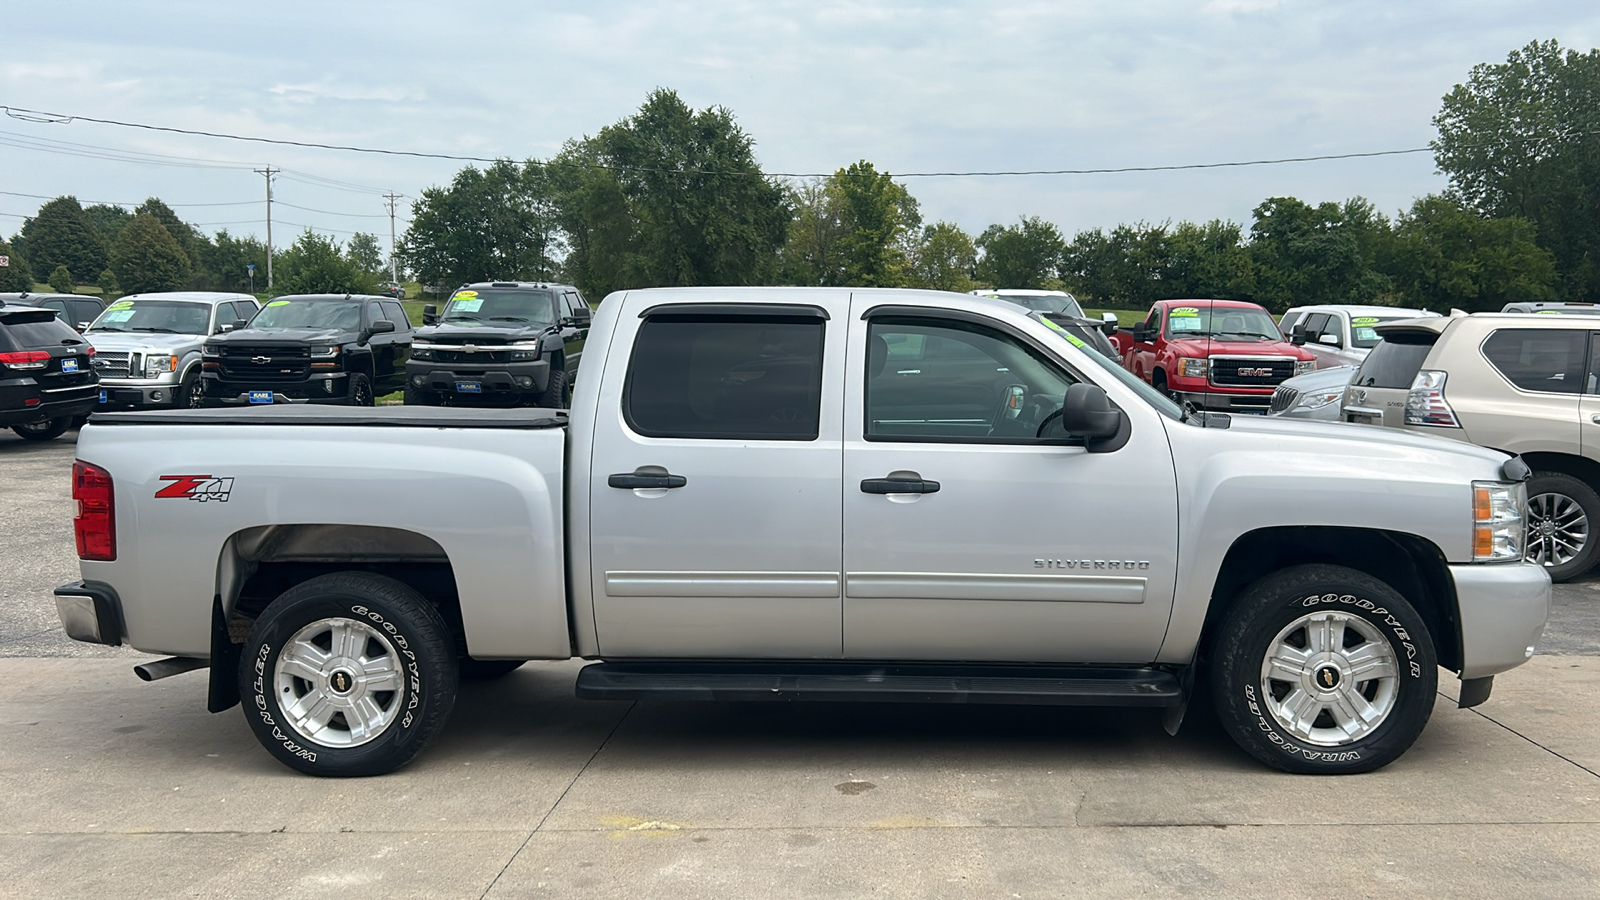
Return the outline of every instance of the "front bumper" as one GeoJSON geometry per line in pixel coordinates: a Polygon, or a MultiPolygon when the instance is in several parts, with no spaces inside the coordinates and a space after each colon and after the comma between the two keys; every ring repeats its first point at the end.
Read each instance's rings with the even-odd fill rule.
{"type": "Polygon", "coordinates": [[[1551,599],[1551,581],[1544,567],[1531,563],[1510,564],[1465,564],[1448,566],[1456,587],[1462,650],[1461,677],[1463,681],[1491,676],[1521,665],[1532,656],[1548,617],[1551,599]]]}
{"type": "Polygon", "coordinates": [[[286,383],[271,382],[260,384],[250,384],[223,382],[213,374],[204,376],[206,403],[228,406],[250,406],[252,393],[271,391],[274,404],[289,403],[346,403],[348,391],[346,372],[314,373],[305,381],[286,383]]]}
{"type": "Polygon", "coordinates": [[[102,582],[79,581],[63,585],[54,590],[59,618],[68,637],[78,641],[116,646],[121,645],[123,635],[120,600],[114,588],[102,582]]]}
{"type": "Polygon", "coordinates": [[[172,406],[177,396],[180,385],[177,379],[170,381],[111,379],[102,378],[100,385],[105,400],[96,407],[100,410],[131,409],[172,406]]]}
{"type": "Polygon", "coordinates": [[[455,362],[408,361],[406,367],[407,383],[412,389],[452,396],[453,400],[480,400],[491,403],[515,398],[522,395],[537,395],[544,392],[550,381],[550,360],[546,358],[532,361],[511,363],[497,362],[475,365],[455,362]],[[463,390],[460,385],[478,385],[478,391],[463,390]]]}
{"type": "Polygon", "coordinates": [[[1262,414],[1268,413],[1272,396],[1272,389],[1247,393],[1232,393],[1217,391],[1192,392],[1174,389],[1173,394],[1180,402],[1190,404],[1199,409],[1210,411],[1262,414]]]}

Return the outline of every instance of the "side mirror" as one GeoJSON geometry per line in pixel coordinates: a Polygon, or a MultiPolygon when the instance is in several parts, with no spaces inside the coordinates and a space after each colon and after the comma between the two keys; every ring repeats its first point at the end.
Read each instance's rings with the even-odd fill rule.
{"type": "Polygon", "coordinates": [[[1296,325],[1291,331],[1289,338],[1290,342],[1295,345],[1304,345],[1307,339],[1306,330],[1303,325],[1296,325]]]}
{"type": "Polygon", "coordinates": [[[386,320],[381,320],[372,323],[364,330],[359,334],[357,344],[364,344],[368,342],[372,336],[379,334],[392,333],[396,330],[394,323],[386,320]]]}
{"type": "Polygon", "coordinates": [[[1336,347],[1340,347],[1341,343],[1340,338],[1334,334],[1323,334],[1317,339],[1320,344],[1336,347]]]}
{"type": "Polygon", "coordinates": [[[1151,330],[1147,328],[1145,324],[1143,323],[1135,326],[1131,331],[1131,335],[1134,341],[1139,342],[1151,342],[1153,339],[1151,330]]]}
{"type": "Polygon", "coordinates": [[[1119,321],[1115,313],[1102,313],[1101,320],[1101,330],[1108,336],[1115,334],[1119,326],[1119,321]]]}
{"type": "Polygon", "coordinates": [[[437,324],[438,319],[437,308],[434,304],[425,304],[422,313],[423,325],[430,326],[437,324]]]}
{"type": "Polygon", "coordinates": [[[1083,437],[1090,452],[1101,452],[1122,446],[1115,441],[1124,431],[1125,419],[1121,410],[1111,405],[1103,389],[1096,385],[1079,382],[1068,387],[1063,403],[1061,420],[1063,429],[1071,434],[1083,437]]]}
{"type": "Polygon", "coordinates": [[[218,326],[218,333],[223,334],[231,333],[237,326],[234,324],[222,324],[218,326]]]}

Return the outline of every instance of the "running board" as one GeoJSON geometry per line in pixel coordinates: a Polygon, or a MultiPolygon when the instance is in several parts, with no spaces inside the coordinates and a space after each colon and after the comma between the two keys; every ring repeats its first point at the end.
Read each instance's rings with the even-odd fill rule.
{"type": "Polygon", "coordinates": [[[576,695],[582,699],[692,701],[861,701],[1147,707],[1175,707],[1184,703],[1184,692],[1176,673],[1146,668],[1121,668],[916,665],[640,663],[597,663],[582,668],[576,680],[576,695]]]}

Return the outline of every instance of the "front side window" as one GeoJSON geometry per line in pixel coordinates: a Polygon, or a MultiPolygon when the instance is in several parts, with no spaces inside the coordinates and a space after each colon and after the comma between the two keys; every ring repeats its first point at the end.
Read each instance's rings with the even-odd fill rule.
{"type": "MultiPolygon", "coordinates": [[[[1037,350],[995,329],[959,321],[928,319],[881,319],[871,322],[868,336],[865,439],[885,441],[954,441],[1020,443],[1039,442],[1038,432],[1051,414],[1060,409],[1068,386],[1076,381],[1037,350]]],[[[1051,441],[1059,443],[1059,431],[1051,441]]]]}
{"type": "Polygon", "coordinates": [[[458,289],[447,304],[440,319],[440,323],[465,326],[490,326],[553,325],[557,321],[555,296],[550,290],[519,288],[458,289]]]}
{"type": "Polygon", "coordinates": [[[212,310],[209,304],[186,301],[133,299],[115,301],[103,311],[88,330],[92,332],[135,332],[206,335],[212,310]]]}
{"type": "Polygon", "coordinates": [[[741,440],[815,440],[819,433],[825,320],[803,316],[663,314],[650,317],[639,327],[623,395],[623,415],[632,431],[648,437],[741,440]]]}
{"type": "Polygon", "coordinates": [[[270,301],[250,322],[251,330],[279,330],[302,329],[357,331],[361,324],[361,305],[359,301],[312,299],[281,298],[270,301]]]}
{"type": "Polygon", "coordinates": [[[1575,330],[1508,329],[1497,330],[1484,342],[1483,353],[1490,363],[1513,385],[1527,391],[1580,394],[1587,360],[1587,332],[1575,330]]]}
{"type": "Polygon", "coordinates": [[[385,312],[388,319],[396,325],[396,330],[401,332],[410,331],[412,327],[409,318],[406,314],[404,309],[399,303],[391,301],[383,301],[381,305],[385,312]]]}

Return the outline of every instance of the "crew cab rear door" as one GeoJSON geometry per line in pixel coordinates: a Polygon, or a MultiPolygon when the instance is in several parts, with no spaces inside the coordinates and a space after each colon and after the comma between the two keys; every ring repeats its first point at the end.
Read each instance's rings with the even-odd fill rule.
{"type": "Polygon", "coordinates": [[[1131,413],[1132,437],[1117,450],[1095,453],[1039,430],[1060,407],[1068,385],[1084,379],[1025,336],[996,320],[964,313],[885,305],[880,297],[859,297],[851,313],[844,425],[844,653],[860,659],[1127,663],[1154,660],[1167,624],[1174,592],[1177,546],[1177,486],[1168,441],[1156,411],[1142,405],[1131,413]]]}
{"type": "Polygon", "coordinates": [[[797,302],[661,303],[661,294],[626,295],[611,338],[612,357],[626,347],[630,358],[603,366],[588,487],[592,597],[599,651],[605,657],[837,658],[841,651],[841,437],[845,293],[759,292],[765,298],[793,297],[797,302]]]}

